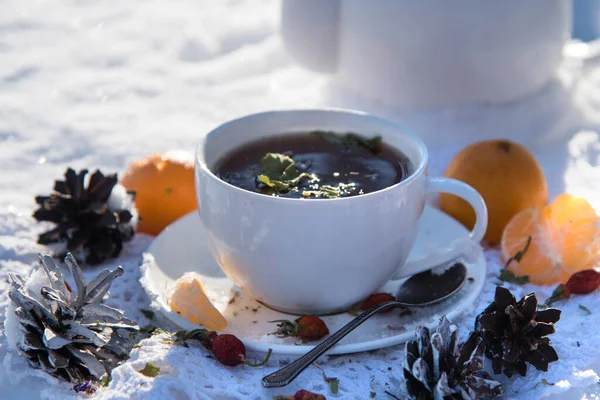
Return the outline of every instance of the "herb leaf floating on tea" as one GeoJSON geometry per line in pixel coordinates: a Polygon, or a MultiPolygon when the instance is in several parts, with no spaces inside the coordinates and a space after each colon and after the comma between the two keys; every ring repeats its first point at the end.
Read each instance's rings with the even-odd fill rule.
{"type": "Polygon", "coordinates": [[[257,175],[257,180],[263,184],[281,193],[286,193],[297,187],[302,179],[306,179],[313,181],[317,179],[316,176],[304,172],[300,172],[295,162],[291,157],[278,153],[267,153],[261,160],[261,174],[257,175]]]}
{"type": "Polygon", "coordinates": [[[346,148],[359,147],[365,148],[374,154],[378,154],[382,148],[382,136],[376,136],[370,139],[365,139],[358,135],[352,133],[348,133],[342,136],[330,131],[316,130],[311,132],[311,134],[315,135],[330,143],[334,143],[346,148]]]}
{"type": "Polygon", "coordinates": [[[328,185],[324,185],[320,187],[316,190],[304,190],[302,193],[303,197],[307,198],[313,196],[318,198],[322,197],[330,199],[342,197],[342,194],[346,193],[350,193],[356,189],[356,184],[352,183],[347,184],[341,183],[336,187],[328,185]]]}
{"type": "Polygon", "coordinates": [[[32,216],[37,220],[53,222],[57,225],[52,229],[39,235],[38,243],[46,245],[54,243],[65,243],[66,251],[83,256],[87,264],[98,264],[109,258],[118,256],[125,242],[133,239],[138,219],[136,210],[133,204],[135,193],[127,191],[118,181],[116,174],[104,175],[98,170],[93,173],[85,187],[85,178],[88,173],[85,169],[77,172],[69,167],[65,173],[65,180],[55,180],[54,192],[47,196],[37,196],[36,201],[39,207],[32,216]]]}

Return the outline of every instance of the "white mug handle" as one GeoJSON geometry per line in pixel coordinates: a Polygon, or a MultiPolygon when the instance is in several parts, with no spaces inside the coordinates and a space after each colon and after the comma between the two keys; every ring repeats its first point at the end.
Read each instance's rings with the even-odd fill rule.
{"type": "Polygon", "coordinates": [[[460,197],[470,204],[474,210],[476,215],[476,222],[472,230],[467,237],[458,238],[443,248],[439,248],[434,251],[424,259],[414,260],[409,260],[397,270],[395,274],[391,279],[394,280],[404,278],[433,268],[447,263],[452,260],[469,254],[473,254],[473,245],[479,249],[479,243],[482,239],[487,229],[488,217],[486,204],[480,194],[472,187],[460,181],[448,178],[435,178],[427,177],[426,190],[425,194],[438,193],[446,193],[455,195],[460,197]]]}

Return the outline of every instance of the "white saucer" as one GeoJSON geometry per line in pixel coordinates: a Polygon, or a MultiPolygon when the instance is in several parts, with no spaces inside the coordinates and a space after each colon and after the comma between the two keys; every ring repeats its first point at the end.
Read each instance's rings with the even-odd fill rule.
{"type": "MultiPolygon", "coordinates": [[[[144,256],[141,283],[152,300],[152,308],[163,314],[182,329],[189,330],[199,328],[170,310],[168,299],[177,279],[186,272],[193,271],[199,273],[208,296],[217,309],[222,312],[228,322],[225,332],[234,334],[240,338],[249,350],[264,352],[271,348],[274,353],[300,355],[312,348],[315,343],[305,344],[291,338],[279,338],[269,334],[276,330],[276,324],[267,321],[284,319],[293,320],[298,317],[267,308],[232,283],[222,272],[210,253],[197,212],[192,212],[175,222],[158,235],[144,256]]],[[[344,354],[372,350],[402,343],[414,337],[414,328],[419,325],[431,327],[437,326],[440,318],[444,314],[451,320],[469,308],[482,290],[486,273],[486,265],[483,253],[479,251],[474,264],[466,264],[470,278],[457,294],[440,304],[417,310],[411,315],[399,316],[400,310],[378,315],[367,321],[330,350],[327,354],[344,354]]],[[[427,206],[421,219],[419,235],[409,258],[414,259],[424,258],[427,249],[443,247],[452,240],[467,235],[466,229],[453,219],[437,209],[427,206]]],[[[331,332],[334,332],[355,317],[347,313],[322,317],[331,332]]],[[[394,293],[402,281],[394,281],[385,285],[380,291],[394,293]]]]}

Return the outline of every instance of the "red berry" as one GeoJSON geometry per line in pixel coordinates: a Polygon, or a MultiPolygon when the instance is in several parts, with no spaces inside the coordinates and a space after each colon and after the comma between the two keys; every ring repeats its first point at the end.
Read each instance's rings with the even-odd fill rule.
{"type": "Polygon", "coordinates": [[[584,270],[576,273],[571,276],[566,284],[566,286],[570,293],[577,294],[587,294],[592,292],[596,290],[600,285],[600,274],[594,270],[588,269],[590,270],[584,270]]]}
{"type": "Polygon", "coordinates": [[[217,336],[218,336],[217,332],[213,331],[209,331],[204,338],[202,343],[205,348],[209,350],[213,349],[212,348],[212,343],[217,336]]]}
{"type": "Polygon", "coordinates": [[[293,400],[326,400],[325,396],[320,394],[316,394],[306,390],[298,390],[293,397],[293,400]]]}
{"type": "Polygon", "coordinates": [[[297,331],[296,336],[304,341],[308,341],[317,340],[329,334],[328,328],[322,319],[316,316],[309,315],[301,317],[297,321],[297,331]]]}
{"type": "MultiPolygon", "coordinates": [[[[391,301],[396,301],[396,297],[389,293],[376,293],[371,295],[361,303],[357,306],[358,310],[363,311],[370,309],[378,305],[391,301]]],[[[389,312],[393,310],[393,307],[383,311],[380,313],[385,313],[389,312]]]]}
{"type": "Polygon", "coordinates": [[[246,358],[246,350],[244,345],[236,336],[229,334],[224,334],[218,335],[212,340],[212,351],[217,360],[223,364],[229,366],[236,366],[245,362],[246,358]]]}

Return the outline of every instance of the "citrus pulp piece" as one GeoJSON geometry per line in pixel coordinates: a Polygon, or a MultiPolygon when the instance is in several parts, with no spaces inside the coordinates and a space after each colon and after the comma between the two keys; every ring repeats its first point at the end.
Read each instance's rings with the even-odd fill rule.
{"type": "Polygon", "coordinates": [[[212,304],[206,295],[198,274],[189,271],[178,279],[175,290],[171,296],[169,304],[172,310],[194,324],[201,325],[209,330],[222,331],[227,325],[227,321],[223,316],[212,304]]]}
{"type": "Polygon", "coordinates": [[[522,211],[513,217],[505,227],[501,241],[502,255],[506,261],[525,248],[529,236],[532,240],[520,261],[513,260],[508,267],[515,275],[520,276],[528,275],[532,283],[539,284],[552,284],[558,282],[566,282],[573,273],[585,269],[590,268],[597,259],[599,247],[600,233],[597,214],[587,201],[567,194],[563,194],[556,198],[554,202],[541,209],[531,208],[522,211]]]}

